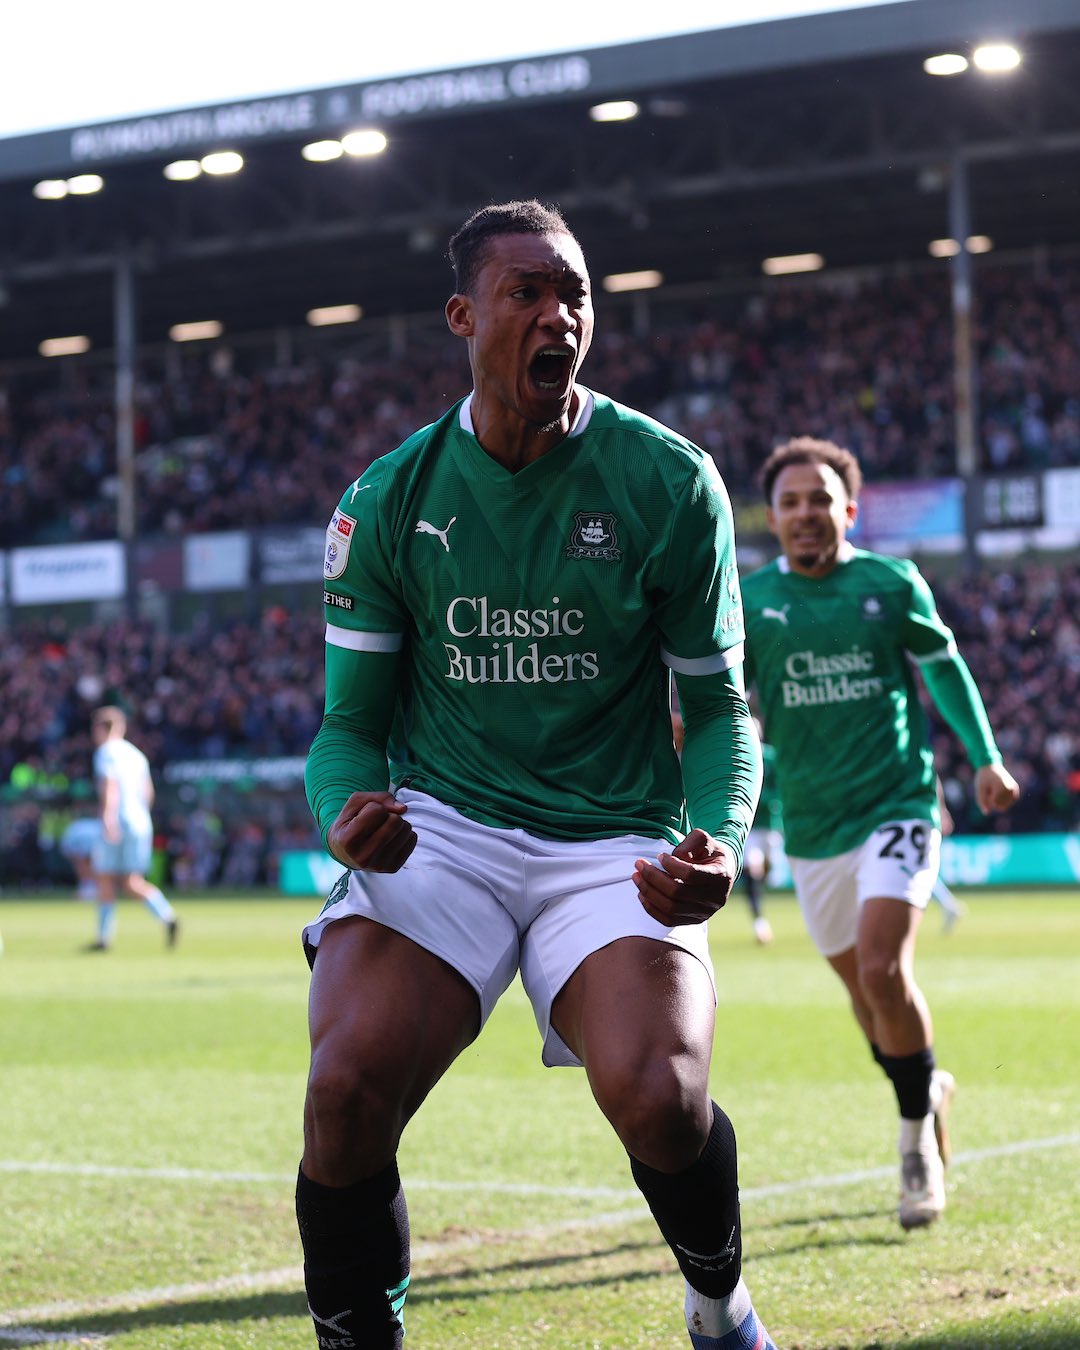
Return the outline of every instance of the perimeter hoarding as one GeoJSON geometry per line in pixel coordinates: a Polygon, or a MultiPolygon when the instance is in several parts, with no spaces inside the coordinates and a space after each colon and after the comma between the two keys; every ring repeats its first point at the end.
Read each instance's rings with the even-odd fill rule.
{"type": "MultiPolygon", "coordinates": [[[[968,886],[1080,885],[1080,833],[1002,836],[954,836],[943,841],[941,875],[947,885],[968,886]]],[[[324,852],[296,850],[281,853],[279,885],[284,894],[326,896],[344,870],[343,865],[324,852]]],[[[775,860],[768,885],[776,889],[790,888],[791,881],[786,859],[781,855],[775,860]]]]}

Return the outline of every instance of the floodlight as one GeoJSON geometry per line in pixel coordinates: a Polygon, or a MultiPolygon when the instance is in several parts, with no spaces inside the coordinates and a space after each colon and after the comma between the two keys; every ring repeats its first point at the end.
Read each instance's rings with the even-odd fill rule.
{"type": "Polygon", "coordinates": [[[637,117],[640,111],[639,105],[631,100],[602,102],[589,108],[589,115],[592,120],[598,122],[611,122],[631,120],[637,117]]]}
{"type": "Polygon", "coordinates": [[[188,181],[198,178],[203,173],[203,168],[199,161],[190,159],[173,161],[163,167],[163,174],[169,181],[188,181]]]}
{"type": "Polygon", "coordinates": [[[341,141],[328,139],[310,143],[303,146],[301,152],[304,159],[310,162],[326,162],[340,158],[345,152],[341,141]]]}
{"type": "Polygon", "coordinates": [[[73,336],[57,337],[43,340],[38,347],[39,354],[44,357],[54,357],[68,355],[82,354],[89,350],[91,345],[89,337],[84,335],[71,335],[73,336]]]}
{"type": "MultiPolygon", "coordinates": [[[[958,241],[952,238],[944,238],[931,241],[927,248],[932,256],[938,258],[949,258],[958,256],[961,251],[961,247],[958,241]]],[[[967,237],[965,241],[965,248],[968,253],[975,254],[987,253],[993,249],[993,240],[987,235],[973,235],[967,237]]]]}
{"type": "Polygon", "coordinates": [[[965,56],[955,53],[943,53],[926,58],[923,63],[923,68],[926,73],[933,76],[950,76],[958,74],[968,69],[969,63],[965,56]]]}
{"type": "Polygon", "coordinates": [[[66,181],[69,192],[75,195],[91,195],[101,190],[104,186],[104,180],[100,175],[91,173],[72,176],[66,181]]]}
{"type": "Polygon", "coordinates": [[[243,168],[244,162],[243,156],[239,153],[234,151],[220,151],[207,154],[200,160],[202,169],[208,174],[218,176],[235,174],[243,168]]]}
{"type": "Polygon", "coordinates": [[[663,274],[654,268],[645,270],[635,271],[605,276],[602,280],[602,288],[609,293],[617,293],[657,288],[663,284],[663,274]]]}
{"type": "Polygon", "coordinates": [[[359,129],[344,135],[341,140],[341,144],[345,152],[351,156],[358,157],[369,157],[383,153],[387,147],[388,142],[386,136],[382,132],[375,129],[359,129]]]}
{"type": "Polygon", "coordinates": [[[783,275],[821,270],[824,266],[825,260],[820,253],[807,253],[769,257],[763,260],[761,266],[764,273],[770,276],[783,275]]]}
{"type": "Polygon", "coordinates": [[[194,321],[175,324],[169,329],[169,337],[176,342],[180,342],[213,339],[220,336],[223,331],[223,326],[220,321],[212,320],[194,321]]]}
{"type": "Polygon", "coordinates": [[[309,325],[314,326],[325,326],[357,322],[362,316],[363,311],[358,304],[341,304],[339,305],[313,308],[307,312],[306,318],[309,325]]]}
{"type": "Polygon", "coordinates": [[[60,200],[68,195],[69,189],[67,182],[63,180],[42,180],[35,184],[33,191],[33,195],[40,200],[60,200]]]}
{"type": "Polygon", "coordinates": [[[1000,73],[1012,71],[1020,65],[1022,59],[1020,51],[1009,43],[995,43],[978,46],[973,53],[973,62],[979,70],[990,73],[1000,73]]]}

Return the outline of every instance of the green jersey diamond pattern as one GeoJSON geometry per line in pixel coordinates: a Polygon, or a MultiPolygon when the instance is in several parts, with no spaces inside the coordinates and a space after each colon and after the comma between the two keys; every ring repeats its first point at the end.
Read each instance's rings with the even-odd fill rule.
{"type": "Polygon", "coordinates": [[[329,528],[325,590],[328,641],[359,650],[402,650],[399,705],[390,747],[391,775],[487,824],[522,827],[552,837],[589,838],[636,832],[679,839],[686,830],[682,786],[669,723],[669,668],[709,674],[740,660],[743,631],[730,504],[711,458],[660,424],[595,395],[585,429],[515,474],[498,465],[460,423],[461,404],[375,464],[345,494],[329,528]]]}

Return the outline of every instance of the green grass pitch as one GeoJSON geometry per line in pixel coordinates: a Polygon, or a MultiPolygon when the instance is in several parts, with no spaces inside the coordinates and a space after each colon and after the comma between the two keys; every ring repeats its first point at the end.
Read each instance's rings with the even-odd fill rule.
{"type": "MultiPolygon", "coordinates": [[[[138,906],[121,908],[116,949],[104,956],[79,950],[92,937],[92,908],[70,900],[0,902],[0,1311],[0,1348],[40,1344],[101,1346],[113,1350],[312,1350],[292,1207],[306,1057],[306,971],[297,933],[318,902],[179,899],[183,940],[167,953],[157,924],[138,906]]],[[[931,909],[920,940],[919,975],[935,1013],[938,1061],[958,1076],[948,1214],[935,1228],[905,1235],[895,1222],[895,1121],[890,1089],[861,1042],[838,981],[811,949],[790,896],[768,898],[777,942],[756,948],[741,898],[711,924],[720,991],[713,1089],[739,1131],[746,1281],[782,1350],[1078,1350],[1080,1319],[1080,897],[1063,893],[966,893],[967,914],[949,936],[931,909]]],[[[688,1346],[681,1315],[682,1283],[630,1180],[622,1151],[591,1101],[581,1072],[542,1069],[531,1011],[515,984],[482,1036],[436,1090],[406,1135],[401,1161],[413,1221],[414,1281],[406,1312],[406,1347],[472,1350],[654,1350],[688,1346]]]]}

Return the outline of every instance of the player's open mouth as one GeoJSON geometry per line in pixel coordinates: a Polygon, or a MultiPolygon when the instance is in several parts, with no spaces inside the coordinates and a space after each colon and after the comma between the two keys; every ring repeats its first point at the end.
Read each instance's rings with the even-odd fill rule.
{"type": "Polygon", "coordinates": [[[532,360],[529,367],[529,376],[535,386],[545,392],[555,392],[566,387],[572,370],[574,355],[572,348],[559,346],[548,346],[541,349],[532,360]]]}

